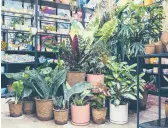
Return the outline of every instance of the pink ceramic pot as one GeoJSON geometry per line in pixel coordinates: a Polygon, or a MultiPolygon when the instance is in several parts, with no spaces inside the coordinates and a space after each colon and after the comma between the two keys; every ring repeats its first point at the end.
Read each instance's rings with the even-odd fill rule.
{"type": "Polygon", "coordinates": [[[91,83],[95,88],[98,87],[102,86],[104,83],[104,74],[94,75],[96,74],[87,74],[87,81],[91,83]]]}
{"type": "Polygon", "coordinates": [[[80,125],[78,126],[82,125],[86,125],[89,124],[90,120],[90,104],[88,104],[84,106],[77,106],[72,104],[71,107],[71,111],[72,119],[71,123],[75,125],[80,125]]]}

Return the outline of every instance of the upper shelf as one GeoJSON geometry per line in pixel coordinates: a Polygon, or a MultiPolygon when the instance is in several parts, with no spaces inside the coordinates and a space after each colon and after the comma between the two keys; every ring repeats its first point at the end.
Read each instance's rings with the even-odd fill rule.
{"type": "Polygon", "coordinates": [[[12,10],[1,10],[2,14],[7,13],[12,13],[21,15],[25,15],[33,17],[33,13],[24,12],[20,12],[15,10],[11,11],[12,10]]]}
{"type": "MultiPolygon", "coordinates": [[[[57,3],[54,1],[40,0],[39,1],[39,5],[53,7],[53,8],[57,8],[61,9],[70,10],[70,5],[67,4],[57,3]]],[[[90,8],[83,7],[82,10],[83,8],[84,12],[88,13],[92,13],[94,10],[90,8]]]]}

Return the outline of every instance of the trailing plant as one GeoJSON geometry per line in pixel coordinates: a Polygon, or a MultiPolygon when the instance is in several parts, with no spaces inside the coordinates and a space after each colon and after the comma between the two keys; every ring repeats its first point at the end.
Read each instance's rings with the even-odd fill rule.
{"type": "MultiPolygon", "coordinates": [[[[116,57],[110,57],[106,62],[105,64],[107,68],[106,72],[105,73],[105,81],[109,89],[110,95],[111,93],[111,103],[115,105],[117,105],[126,104],[128,99],[136,100],[137,88],[137,78],[135,74],[136,70],[133,69],[136,67],[136,64],[131,65],[127,65],[127,63],[125,62],[119,62],[121,63],[116,62],[116,57]]],[[[143,91],[144,91],[143,87],[145,82],[142,78],[144,75],[145,74],[140,74],[139,77],[139,86],[142,92],[143,91]]],[[[143,97],[140,92],[140,98],[142,99],[143,97]]]]}

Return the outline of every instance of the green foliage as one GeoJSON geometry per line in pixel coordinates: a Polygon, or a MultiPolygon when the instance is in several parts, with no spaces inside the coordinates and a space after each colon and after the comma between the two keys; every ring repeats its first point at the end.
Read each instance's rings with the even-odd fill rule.
{"type": "Polygon", "coordinates": [[[54,98],[53,102],[55,109],[65,109],[65,105],[66,105],[64,100],[63,97],[64,96],[58,96],[60,97],[55,97],[55,100],[54,98]]]}
{"type": "Polygon", "coordinates": [[[18,81],[13,82],[12,87],[15,91],[15,95],[14,93],[15,97],[15,104],[19,104],[18,103],[21,97],[24,86],[23,85],[23,81],[20,80],[18,81]]]}
{"type": "Polygon", "coordinates": [[[96,109],[100,109],[105,107],[104,102],[105,104],[105,95],[103,94],[98,94],[93,96],[96,97],[92,100],[91,105],[92,107],[96,109]]]}
{"type": "MultiPolygon", "coordinates": [[[[128,98],[129,99],[136,100],[136,95],[137,89],[136,85],[137,85],[135,72],[137,71],[133,69],[136,67],[136,64],[131,65],[127,65],[127,63],[125,62],[119,62],[121,63],[116,62],[116,58],[114,57],[110,57],[106,64],[107,70],[105,74],[105,79],[106,83],[109,88],[109,91],[111,95],[112,103],[116,105],[125,104],[128,98]]],[[[139,77],[140,77],[140,88],[143,92],[143,87],[145,82],[142,78],[144,75],[145,74],[141,74],[139,77]]],[[[143,97],[140,92],[140,95],[141,100],[143,97]]]]}
{"type": "Polygon", "coordinates": [[[23,98],[28,97],[29,97],[32,92],[36,92],[36,96],[37,94],[39,98],[42,98],[47,99],[56,97],[56,94],[59,87],[65,82],[66,78],[66,71],[64,68],[60,69],[58,68],[60,67],[55,67],[55,68],[53,71],[51,67],[46,67],[44,68],[39,68],[35,70],[30,70],[27,68],[24,72],[14,73],[8,73],[5,75],[9,78],[11,78],[17,80],[22,80],[25,88],[24,89],[22,96],[23,98]]]}
{"type": "Polygon", "coordinates": [[[112,55],[117,55],[117,57],[122,59],[124,62],[125,57],[135,57],[138,55],[143,55],[144,53],[144,47],[143,49],[144,44],[148,44],[150,39],[154,39],[156,41],[160,36],[161,28],[161,24],[160,19],[162,19],[162,8],[158,3],[150,5],[151,6],[143,6],[136,4],[134,4],[134,1],[130,0],[126,5],[122,6],[117,6],[116,4],[116,10],[113,16],[111,17],[117,17],[118,21],[117,27],[116,27],[113,38],[111,38],[110,44],[112,45],[111,47],[112,55]]]}
{"type": "Polygon", "coordinates": [[[64,69],[59,71],[57,66],[54,70],[50,70],[50,68],[48,68],[40,69],[40,72],[39,72],[36,70],[27,71],[26,73],[29,75],[32,82],[33,86],[37,93],[38,93],[39,97],[46,99],[48,99],[52,97],[50,96],[55,97],[56,95],[56,93],[59,87],[65,82],[66,78],[66,70],[64,69]]]}
{"type": "Polygon", "coordinates": [[[85,99],[89,96],[92,96],[90,92],[92,92],[89,90],[93,87],[92,86],[90,83],[86,82],[80,82],[76,84],[73,86],[71,88],[67,82],[66,85],[62,86],[64,87],[64,97],[65,101],[68,101],[69,102],[71,97],[73,97],[72,100],[73,98],[73,103],[78,106],[80,106],[85,105],[88,101],[88,99],[85,99]]]}

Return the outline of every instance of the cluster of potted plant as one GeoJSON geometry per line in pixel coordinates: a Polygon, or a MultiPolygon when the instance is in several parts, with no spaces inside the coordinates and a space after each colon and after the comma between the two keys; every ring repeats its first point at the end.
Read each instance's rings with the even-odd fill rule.
{"type": "MultiPolygon", "coordinates": [[[[14,89],[15,101],[15,105],[19,106],[19,112],[17,112],[18,108],[12,107],[11,102],[9,103],[11,116],[22,116],[22,107],[25,114],[31,114],[35,112],[33,108],[36,108],[36,113],[39,120],[45,121],[53,119],[53,115],[56,124],[62,125],[67,123],[69,115],[69,111],[71,111],[71,123],[75,125],[85,125],[89,124],[90,120],[90,107],[92,110],[93,122],[98,124],[105,123],[107,110],[107,107],[105,107],[105,98],[110,96],[110,121],[114,123],[122,124],[128,122],[128,104],[127,100],[130,99],[136,100],[136,75],[132,74],[136,71],[133,69],[136,65],[129,66],[126,62],[116,62],[114,57],[108,57],[107,56],[105,60],[102,55],[99,59],[104,63],[105,72],[105,82],[107,86],[106,88],[104,84],[99,85],[97,93],[91,90],[95,87],[90,83],[85,81],[78,82],[73,85],[69,85],[68,80],[66,83],[67,76],[67,72],[63,63],[61,63],[53,69],[51,67],[39,68],[31,70],[27,67],[24,72],[14,73],[9,73],[5,75],[9,78],[12,78],[16,80],[12,85],[14,89]],[[58,88],[63,87],[63,93],[58,97],[58,88]],[[119,117],[120,113],[122,113],[122,117],[119,117]],[[22,106],[22,100],[24,105],[22,106]]],[[[144,81],[141,77],[144,75],[140,75],[140,87],[143,92],[143,87],[144,81]]],[[[143,98],[141,94],[140,93],[140,98],[143,98]]]]}

